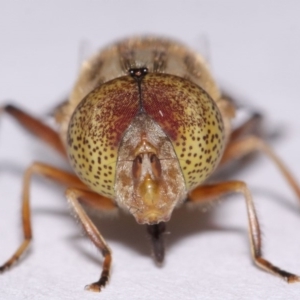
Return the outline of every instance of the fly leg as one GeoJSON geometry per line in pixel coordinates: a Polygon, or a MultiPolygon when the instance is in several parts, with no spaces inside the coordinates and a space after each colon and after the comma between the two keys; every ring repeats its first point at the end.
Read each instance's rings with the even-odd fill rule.
{"type": "Polygon", "coordinates": [[[57,132],[47,125],[40,120],[30,115],[26,112],[12,105],[6,105],[0,108],[0,115],[2,111],[8,114],[18,121],[19,124],[25,129],[33,134],[59,152],[62,156],[67,157],[64,145],[63,145],[59,136],[57,132]]]}
{"type": "Polygon", "coordinates": [[[241,193],[244,197],[246,204],[247,213],[248,217],[248,223],[249,235],[252,257],[256,265],[260,268],[264,270],[280,277],[289,283],[296,282],[300,281],[300,277],[298,276],[283,270],[275,266],[270,262],[263,257],[262,253],[261,236],[261,232],[253,201],[252,196],[247,186],[244,182],[238,181],[228,181],[209,185],[201,186],[192,191],[189,195],[188,201],[196,203],[213,200],[230,193],[241,193]]]}
{"type": "Polygon", "coordinates": [[[300,200],[300,187],[296,180],[289,170],[277,155],[273,151],[269,145],[259,136],[261,125],[262,115],[256,112],[254,112],[250,119],[234,130],[231,134],[230,139],[221,159],[219,166],[220,167],[234,160],[237,160],[258,151],[262,152],[268,156],[273,162],[277,167],[300,200]]]}
{"type": "Polygon", "coordinates": [[[109,210],[116,208],[116,207],[111,200],[100,195],[94,193],[79,189],[73,188],[69,188],[66,192],[66,196],[68,200],[71,204],[74,210],[86,233],[95,246],[100,250],[104,258],[102,272],[98,281],[95,282],[86,286],[85,289],[91,291],[96,292],[100,292],[103,287],[105,286],[109,279],[112,258],[111,255],[111,251],[108,246],[101,234],[86,213],[82,207],[80,203],[81,202],[97,208],[109,210]]]}
{"type": "Polygon", "coordinates": [[[30,195],[29,190],[31,178],[33,174],[36,174],[48,177],[62,184],[76,186],[84,188],[86,186],[74,175],[69,173],[45,164],[39,163],[33,163],[26,171],[24,175],[23,181],[22,202],[22,222],[24,239],[19,247],[8,261],[3,264],[0,268],[0,272],[5,270],[9,268],[12,264],[16,262],[25,251],[28,247],[32,238],[30,202],[30,195]]]}
{"type": "Polygon", "coordinates": [[[250,118],[234,130],[232,132],[230,136],[230,141],[232,141],[243,137],[244,136],[249,135],[253,135],[257,136],[261,135],[262,128],[262,124],[263,116],[258,112],[254,112],[250,118]]]}
{"type": "MultiPolygon", "coordinates": [[[[24,236],[24,240],[12,257],[0,267],[0,272],[9,268],[22,255],[29,245],[32,235],[30,216],[29,193],[29,187],[32,174],[34,173],[47,176],[59,182],[66,183],[67,185],[71,184],[77,186],[84,187],[85,185],[75,176],[71,174],[49,166],[39,163],[35,163],[26,170],[24,176],[22,198],[22,220],[24,236]]],[[[20,109],[12,105],[7,105],[0,107],[0,113],[7,113],[19,122],[21,126],[45,142],[65,157],[67,157],[64,147],[57,132],[37,119],[20,109]]]]}
{"type": "Polygon", "coordinates": [[[79,200],[83,201],[88,205],[97,209],[108,210],[112,210],[116,207],[111,200],[107,198],[92,192],[81,182],[77,176],[67,172],[45,164],[36,162],[27,169],[24,175],[22,198],[22,219],[24,239],[22,243],[9,260],[6,261],[0,268],[0,272],[7,269],[18,260],[28,247],[32,238],[30,202],[30,196],[29,192],[30,182],[33,174],[37,174],[48,178],[59,183],[68,186],[72,186],[67,191],[67,197],[75,210],[88,235],[98,248],[102,249],[102,252],[105,257],[104,268],[102,276],[98,287],[97,285],[88,287],[89,290],[100,290],[100,286],[104,286],[108,277],[111,260],[110,252],[99,232],[97,230],[78,203],[79,200]],[[97,241],[99,235],[101,242],[97,241]],[[102,247],[101,241],[105,247],[102,247]],[[96,240],[99,244],[95,244],[96,240]]]}
{"type": "Polygon", "coordinates": [[[272,161],[276,166],[282,174],[297,196],[300,201],[300,189],[299,185],[292,174],[281,160],[272,150],[265,141],[258,137],[253,135],[249,135],[242,138],[231,141],[228,145],[224,152],[223,156],[221,160],[220,165],[221,166],[230,161],[241,158],[247,155],[256,151],[260,151],[267,155],[272,161]]]}

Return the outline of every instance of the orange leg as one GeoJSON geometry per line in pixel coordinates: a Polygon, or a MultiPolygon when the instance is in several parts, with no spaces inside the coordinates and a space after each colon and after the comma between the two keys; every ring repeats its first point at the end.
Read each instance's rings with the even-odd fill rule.
{"type": "Polygon", "coordinates": [[[111,262],[112,258],[111,255],[111,251],[105,241],[101,234],[88,216],[83,209],[79,202],[84,202],[87,204],[103,209],[113,209],[117,207],[108,199],[94,193],[78,189],[73,188],[69,188],[66,192],[66,196],[71,204],[83,227],[86,233],[95,246],[101,251],[104,258],[103,265],[103,269],[99,280],[98,281],[88,285],[84,289],[95,292],[100,292],[103,287],[105,286],[108,281],[110,273],[111,262]]]}
{"type": "Polygon", "coordinates": [[[40,163],[34,163],[27,169],[24,175],[23,183],[22,202],[22,220],[23,228],[24,240],[20,246],[10,259],[0,267],[0,271],[3,271],[7,269],[15,262],[16,262],[28,247],[32,237],[31,220],[30,216],[29,189],[31,177],[34,173],[48,177],[54,180],[63,184],[82,187],[86,187],[76,176],[66,172],[44,164],[40,163]]]}
{"type": "Polygon", "coordinates": [[[250,134],[253,135],[260,135],[261,131],[262,117],[261,113],[255,112],[247,121],[240,126],[231,132],[230,139],[232,141],[242,137],[250,134]]]}
{"type": "Polygon", "coordinates": [[[255,151],[261,151],[267,155],[275,164],[283,175],[297,196],[300,201],[300,188],[294,177],[283,163],[272,150],[263,140],[258,137],[250,135],[241,139],[235,140],[229,143],[225,151],[221,160],[220,165],[224,164],[235,159],[238,159],[242,157],[255,151]]]}
{"type": "Polygon", "coordinates": [[[192,191],[189,196],[188,200],[194,203],[197,203],[205,201],[213,200],[224,195],[231,193],[242,193],[245,199],[248,217],[249,227],[249,236],[251,248],[252,257],[256,265],[264,270],[280,277],[290,283],[300,281],[300,277],[298,276],[280,269],[271,263],[262,256],[261,243],[261,233],[259,224],[254,205],[251,194],[247,186],[244,182],[238,181],[230,181],[216,184],[201,186],[192,191]]]}
{"type": "Polygon", "coordinates": [[[12,105],[7,105],[0,108],[0,113],[5,112],[10,115],[18,121],[22,126],[24,128],[48,144],[66,158],[67,156],[65,149],[57,132],[39,120],[31,116],[27,113],[16,107],[12,105]]]}
{"type": "Polygon", "coordinates": [[[22,219],[24,239],[20,246],[8,261],[3,264],[0,268],[0,272],[5,270],[9,268],[13,263],[15,263],[28,247],[32,238],[31,220],[30,213],[30,195],[29,190],[31,178],[33,174],[36,174],[44,176],[64,185],[69,186],[80,189],[85,192],[88,197],[89,195],[89,201],[85,201],[91,204],[95,207],[102,209],[111,209],[115,207],[110,200],[102,196],[98,195],[97,200],[95,194],[88,190],[85,184],[80,181],[77,176],[67,172],[45,164],[41,163],[34,163],[27,169],[24,175],[23,183],[22,202],[22,219]]]}

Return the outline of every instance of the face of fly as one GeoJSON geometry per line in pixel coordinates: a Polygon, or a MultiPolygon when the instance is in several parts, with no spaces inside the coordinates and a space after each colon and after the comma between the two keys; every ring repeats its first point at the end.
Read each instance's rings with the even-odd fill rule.
{"type": "Polygon", "coordinates": [[[116,175],[116,182],[115,187],[118,203],[120,204],[132,213],[138,223],[155,224],[168,221],[175,206],[183,200],[186,194],[185,183],[176,154],[169,139],[159,126],[147,115],[142,113],[135,118],[123,137],[119,152],[116,175]]]}
{"type": "Polygon", "coordinates": [[[133,214],[138,223],[155,224],[168,221],[174,208],[185,200],[188,192],[207,178],[218,164],[223,148],[223,125],[220,113],[214,102],[205,91],[188,80],[172,75],[156,73],[148,73],[144,70],[133,70],[133,74],[117,78],[101,85],[87,96],[76,109],[70,122],[68,134],[68,149],[71,163],[80,178],[93,190],[100,194],[114,199],[118,205],[133,214]]]}
{"type": "Polygon", "coordinates": [[[144,74],[143,78],[138,80],[139,90],[139,104],[141,108],[130,124],[123,137],[119,148],[116,175],[115,189],[118,203],[130,211],[134,216],[138,223],[155,224],[168,221],[174,208],[182,203],[186,198],[189,191],[207,178],[217,165],[223,149],[223,125],[220,113],[214,102],[205,91],[188,81],[178,77],[164,74],[144,74]]]}

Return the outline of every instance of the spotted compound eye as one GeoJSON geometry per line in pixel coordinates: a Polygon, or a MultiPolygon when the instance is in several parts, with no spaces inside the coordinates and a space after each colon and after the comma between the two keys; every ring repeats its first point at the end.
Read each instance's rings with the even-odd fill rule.
{"type": "MultiPolygon", "coordinates": [[[[157,143],[159,156],[149,151],[147,160],[151,166],[153,176],[159,178],[164,170],[163,180],[167,186],[171,186],[173,173],[161,165],[161,159],[170,159],[170,151],[175,151],[184,180],[185,189],[188,191],[206,179],[214,169],[220,159],[223,149],[223,125],[220,113],[215,103],[204,90],[187,80],[173,75],[154,73],[148,73],[138,83],[132,76],[124,76],[105,83],[94,90],[82,101],[76,109],[71,119],[68,131],[68,151],[71,163],[76,173],[90,188],[98,193],[111,198],[115,197],[115,183],[117,162],[120,155],[133,163],[128,174],[128,187],[133,186],[132,179],[139,176],[142,171],[140,161],[146,158],[124,153],[134,153],[133,143],[127,150],[123,147],[119,148],[126,131],[130,130],[135,133],[130,139],[138,144],[146,134],[149,143],[153,143],[157,138],[158,130],[151,131],[141,128],[132,129],[133,124],[141,124],[133,121],[142,114],[149,117],[164,133],[166,137],[161,140],[167,140],[172,144],[172,148],[166,154],[157,143]]],[[[121,195],[126,190],[117,192],[121,195]]]]}
{"type": "Polygon", "coordinates": [[[184,177],[187,190],[190,190],[205,180],[210,175],[217,165],[221,157],[224,146],[224,127],[220,111],[215,103],[203,89],[188,80],[175,76],[164,74],[149,74],[142,80],[141,87],[144,111],[157,123],[171,141],[180,165],[184,177]]]}
{"type": "Polygon", "coordinates": [[[116,166],[119,143],[125,131],[138,111],[139,93],[135,81],[129,76],[125,76],[108,82],[93,90],[77,107],[71,119],[68,131],[68,150],[70,161],[75,171],[82,181],[87,184],[90,188],[98,193],[108,197],[113,198],[115,193],[114,190],[116,166]]]}

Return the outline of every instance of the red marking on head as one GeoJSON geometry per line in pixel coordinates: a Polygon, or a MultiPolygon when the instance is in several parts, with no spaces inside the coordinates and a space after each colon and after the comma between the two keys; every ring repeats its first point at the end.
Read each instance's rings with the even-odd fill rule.
{"type": "Polygon", "coordinates": [[[169,78],[165,81],[163,75],[159,77],[156,73],[156,77],[152,77],[146,76],[142,84],[142,93],[143,105],[146,112],[148,114],[160,125],[165,132],[172,140],[176,140],[178,137],[179,128],[183,128],[190,125],[185,114],[185,110],[187,106],[187,94],[183,92],[177,81],[173,84],[169,78]]]}

